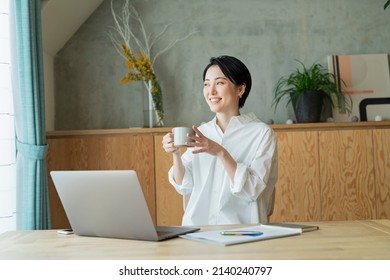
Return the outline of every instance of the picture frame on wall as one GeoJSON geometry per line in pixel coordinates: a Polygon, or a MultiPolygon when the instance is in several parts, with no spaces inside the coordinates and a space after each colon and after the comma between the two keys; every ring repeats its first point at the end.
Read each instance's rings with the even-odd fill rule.
{"type": "Polygon", "coordinates": [[[345,93],[350,95],[352,99],[353,105],[351,115],[346,112],[340,112],[336,107],[333,111],[333,119],[337,122],[349,122],[354,115],[361,120],[361,115],[360,108],[364,107],[366,115],[364,120],[373,121],[378,118],[382,120],[390,120],[390,104],[383,103],[384,100],[390,99],[390,84],[389,63],[388,54],[370,54],[350,55],[347,54],[343,55],[330,55],[327,57],[328,61],[328,66],[329,72],[334,74],[339,85],[345,93]],[[365,106],[365,104],[370,104],[370,106],[365,106]],[[363,106],[358,106],[362,103],[363,106]]]}

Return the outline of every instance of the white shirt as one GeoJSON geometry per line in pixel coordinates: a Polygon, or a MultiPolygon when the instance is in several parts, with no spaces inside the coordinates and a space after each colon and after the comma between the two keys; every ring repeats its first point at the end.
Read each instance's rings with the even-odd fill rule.
{"type": "Polygon", "coordinates": [[[181,195],[191,195],[186,207],[182,222],[183,225],[244,224],[263,223],[268,221],[268,212],[272,202],[272,198],[277,177],[277,151],[276,138],[273,131],[269,126],[257,119],[254,113],[232,118],[224,134],[216,123],[216,118],[209,122],[200,126],[199,130],[208,138],[223,146],[238,164],[233,183],[222,163],[218,158],[207,153],[192,154],[192,148],[188,148],[182,156],[185,172],[182,184],[178,186],[173,177],[173,166],[169,171],[169,181],[181,195]]]}

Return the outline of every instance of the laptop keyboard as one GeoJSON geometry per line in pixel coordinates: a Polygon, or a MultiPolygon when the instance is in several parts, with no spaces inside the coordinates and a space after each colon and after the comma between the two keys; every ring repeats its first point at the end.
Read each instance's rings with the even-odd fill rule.
{"type": "Polygon", "coordinates": [[[157,230],[157,233],[160,237],[160,235],[164,235],[172,233],[171,231],[157,230]]]}

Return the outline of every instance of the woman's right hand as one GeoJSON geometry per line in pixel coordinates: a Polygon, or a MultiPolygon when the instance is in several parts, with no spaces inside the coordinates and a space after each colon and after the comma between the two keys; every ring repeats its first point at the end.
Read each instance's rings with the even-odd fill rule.
{"type": "Polygon", "coordinates": [[[174,146],[174,136],[173,132],[169,132],[163,137],[162,144],[163,147],[166,152],[169,153],[173,154],[178,153],[180,152],[179,148],[174,146]]]}

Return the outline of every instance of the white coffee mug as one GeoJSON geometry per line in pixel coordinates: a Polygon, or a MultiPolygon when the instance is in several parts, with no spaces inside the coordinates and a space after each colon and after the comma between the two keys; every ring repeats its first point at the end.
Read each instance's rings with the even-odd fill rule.
{"type": "Polygon", "coordinates": [[[195,134],[195,133],[192,128],[186,127],[175,127],[173,131],[174,135],[174,146],[177,147],[186,147],[186,142],[193,142],[195,141],[187,137],[187,134],[195,134]]]}

